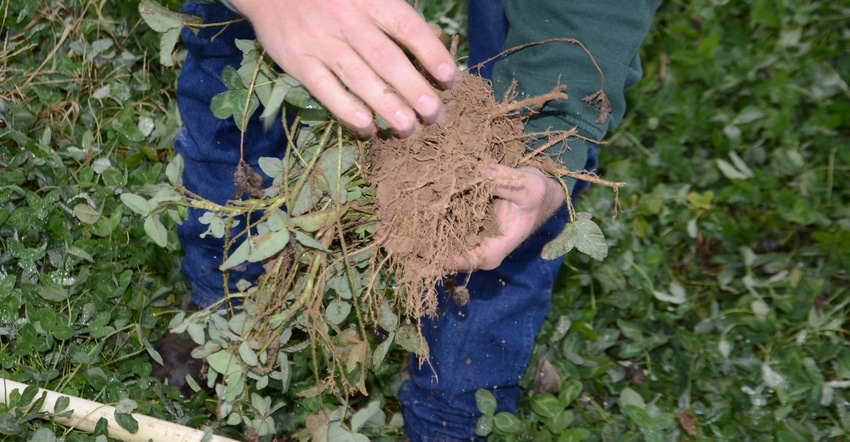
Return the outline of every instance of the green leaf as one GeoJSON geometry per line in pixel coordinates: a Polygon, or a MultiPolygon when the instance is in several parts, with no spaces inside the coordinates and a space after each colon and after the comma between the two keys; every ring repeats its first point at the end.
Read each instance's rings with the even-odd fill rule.
{"type": "Polygon", "coordinates": [[[477,420],[476,425],[475,431],[476,435],[481,437],[485,437],[491,434],[494,426],[493,419],[493,415],[483,415],[477,420]]]}
{"type": "Polygon", "coordinates": [[[131,414],[127,413],[120,413],[116,410],[114,417],[117,424],[132,434],[138,432],[139,426],[138,422],[131,414]]]}
{"type": "Polygon", "coordinates": [[[28,442],[56,442],[57,438],[53,431],[46,427],[40,427],[28,438],[28,442]]]}
{"type": "Polygon", "coordinates": [[[276,79],[273,84],[271,92],[268,101],[264,105],[264,109],[260,117],[263,122],[264,130],[268,131],[276,121],[277,117],[279,114],[285,98],[291,87],[280,79],[276,79]]]}
{"type": "Polygon", "coordinates": [[[682,286],[675,282],[672,282],[669,287],[669,293],[656,290],[653,291],[653,296],[660,301],[678,305],[684,303],[687,299],[687,295],[685,290],[682,286]]]}
{"type": "Polygon", "coordinates": [[[697,209],[706,210],[710,210],[712,207],[712,203],[714,196],[714,191],[708,190],[703,193],[692,192],[688,193],[687,197],[687,201],[697,209]]]}
{"type": "Polygon", "coordinates": [[[259,107],[259,101],[255,95],[249,95],[247,89],[239,89],[229,90],[216,95],[212,98],[210,107],[216,117],[220,119],[225,119],[232,118],[240,130],[245,130],[247,123],[253,114],[259,107]],[[248,106],[246,114],[246,103],[248,106]]]}
{"type": "Polygon", "coordinates": [[[325,313],[328,320],[337,325],[341,324],[348,316],[351,310],[351,306],[350,303],[343,300],[336,299],[330,302],[326,307],[325,313]]]}
{"type": "Polygon", "coordinates": [[[69,291],[63,287],[56,285],[48,285],[38,286],[38,294],[46,300],[54,302],[59,302],[64,301],[70,297],[69,291]]]}
{"type": "Polygon", "coordinates": [[[638,427],[646,429],[653,429],[655,425],[652,418],[648,414],[645,409],[634,405],[625,405],[624,407],[621,403],[620,408],[638,427]]]}
{"type": "Polygon", "coordinates": [[[259,237],[251,238],[255,246],[248,257],[248,262],[259,262],[273,256],[288,246],[290,241],[290,232],[285,229],[279,231],[270,233],[259,237]]]}
{"type": "Polygon", "coordinates": [[[327,210],[317,211],[291,218],[292,225],[303,231],[312,233],[317,231],[331,223],[335,223],[336,219],[338,215],[338,211],[331,209],[327,210]]]}
{"type": "Polygon", "coordinates": [[[316,166],[320,174],[317,180],[317,187],[330,195],[334,202],[338,205],[344,204],[347,195],[345,183],[345,173],[355,164],[358,154],[358,149],[351,144],[340,147],[336,146],[323,152],[316,166]]]}
{"type": "Polygon", "coordinates": [[[531,407],[533,411],[539,415],[546,417],[551,417],[558,413],[564,409],[559,400],[554,395],[546,393],[548,394],[538,394],[533,396],[531,402],[531,407]]]}
{"type": "Polygon", "coordinates": [[[608,255],[608,247],[603,234],[598,225],[590,219],[579,219],[570,225],[575,225],[575,247],[582,252],[597,260],[601,261],[608,255]]]}
{"type": "Polygon", "coordinates": [[[283,74],[281,77],[283,81],[291,87],[285,98],[286,102],[300,109],[324,109],[309,93],[300,83],[288,74],[283,74]]]}
{"type": "Polygon", "coordinates": [[[184,161],[181,154],[176,154],[166,167],[165,172],[167,178],[169,182],[173,185],[182,185],[182,175],[184,168],[184,161]]]}
{"type": "Polygon", "coordinates": [[[268,176],[275,180],[279,180],[283,178],[284,165],[282,160],[278,158],[272,157],[262,157],[258,159],[258,164],[261,170],[268,176]]]}
{"type": "Polygon", "coordinates": [[[240,357],[245,364],[251,366],[257,366],[259,362],[257,355],[253,349],[252,349],[247,341],[243,341],[239,346],[239,353],[240,357]]]}
{"type": "Polygon", "coordinates": [[[494,415],[494,424],[496,428],[505,433],[512,434],[519,434],[522,430],[522,423],[515,415],[504,411],[494,415]]]}
{"type": "Polygon", "coordinates": [[[24,427],[18,423],[18,420],[13,413],[0,413],[0,434],[11,436],[15,436],[19,434],[23,431],[24,427]]]}
{"type": "Polygon", "coordinates": [[[375,348],[372,359],[373,364],[373,368],[378,369],[382,366],[385,358],[391,346],[394,341],[395,336],[395,332],[390,332],[387,338],[380,344],[375,348]]]}
{"type": "Polygon", "coordinates": [[[294,234],[297,241],[301,244],[306,247],[312,248],[326,253],[330,253],[330,251],[324,246],[313,238],[299,231],[295,231],[294,234]]]}
{"type": "Polygon", "coordinates": [[[165,66],[173,66],[173,59],[172,55],[184,24],[200,24],[202,20],[199,17],[172,11],[165,7],[151,0],[141,0],[138,9],[142,18],[151,29],[161,34],[160,39],[160,62],[165,66]]]}
{"type": "Polygon", "coordinates": [[[54,406],[53,413],[57,415],[61,414],[63,411],[67,410],[70,405],[70,398],[66,396],[61,396],[55,401],[54,406]]]}
{"type": "Polygon", "coordinates": [[[187,324],[186,330],[193,342],[199,345],[203,345],[206,340],[206,335],[205,331],[204,326],[198,323],[193,322],[187,324]]]}
{"type": "Polygon", "coordinates": [[[644,399],[636,392],[628,387],[626,387],[621,391],[618,403],[620,407],[629,406],[634,406],[643,410],[646,406],[644,399]]]}
{"type": "Polygon", "coordinates": [[[381,412],[381,407],[380,409],[381,401],[373,400],[364,408],[356,412],[351,419],[351,431],[358,432],[362,428],[365,423],[381,412]]]}
{"type": "MultiPolygon", "coordinates": [[[[12,293],[13,288],[14,289],[17,279],[17,275],[11,274],[4,277],[0,282],[0,300],[2,300],[12,293]]],[[[0,319],[5,319],[1,315],[0,319]]]]}
{"type": "Polygon", "coordinates": [[[565,381],[558,396],[561,406],[565,408],[572,404],[580,395],[583,390],[583,385],[576,379],[571,379],[565,381]]]}
{"type": "Polygon", "coordinates": [[[385,330],[390,331],[395,330],[398,325],[398,317],[393,310],[389,302],[385,300],[381,305],[378,310],[378,325],[385,330]]]}
{"type": "Polygon", "coordinates": [[[591,437],[591,432],[584,428],[572,428],[574,429],[569,429],[562,433],[562,437],[558,441],[569,442],[579,442],[587,439],[591,437]]]}
{"type": "Polygon", "coordinates": [[[122,193],[120,196],[121,201],[128,207],[136,213],[143,216],[147,216],[151,213],[151,209],[146,198],[132,193],[122,193]]]}
{"type": "Polygon", "coordinates": [[[575,232],[571,222],[561,232],[555,239],[544,245],[540,256],[544,259],[550,260],[555,259],[568,253],[575,247],[575,232]]]}
{"type": "MultiPolygon", "coordinates": [[[[88,262],[93,263],[94,261],[93,257],[89,253],[82,249],[75,246],[71,246],[67,248],[68,254],[76,257],[81,258],[88,262]]],[[[2,295],[2,290],[0,290],[0,295],[2,295]]]]}
{"type": "Polygon", "coordinates": [[[140,15],[147,25],[153,30],[160,33],[176,28],[182,28],[183,24],[179,13],[174,12],[152,0],[141,0],[138,7],[140,15]]]}
{"type": "Polygon", "coordinates": [[[547,425],[554,433],[559,434],[563,433],[566,428],[574,421],[575,417],[574,413],[572,411],[564,409],[555,414],[547,421],[547,425]]]}
{"type": "Polygon", "coordinates": [[[305,181],[295,198],[291,208],[291,214],[295,216],[300,215],[313,210],[315,205],[321,200],[325,193],[315,184],[315,179],[313,178],[305,181]]]}
{"type": "Polygon", "coordinates": [[[247,86],[240,75],[236,69],[229,65],[224,68],[222,72],[221,79],[222,83],[230,90],[247,90],[247,86]]]}
{"type": "Polygon", "coordinates": [[[28,385],[21,394],[20,398],[16,406],[19,407],[25,407],[30,405],[36,397],[40,390],[38,386],[32,385],[28,385]]]}
{"type": "Polygon", "coordinates": [[[496,399],[492,392],[486,389],[480,389],[475,392],[476,403],[478,410],[483,414],[489,416],[493,416],[495,413],[497,405],[496,399]]]}
{"type": "Polygon", "coordinates": [[[235,356],[225,350],[221,350],[207,357],[207,362],[210,368],[223,375],[226,377],[243,371],[243,367],[235,356]]]}
{"type": "Polygon", "coordinates": [[[133,400],[124,398],[120,400],[116,406],[116,411],[119,413],[123,413],[127,414],[131,413],[138,408],[138,404],[133,400]]]}
{"type": "Polygon", "coordinates": [[[541,255],[544,259],[554,259],[563,255],[571,251],[574,247],[593,258],[602,261],[607,255],[608,251],[608,247],[603,234],[598,225],[591,220],[581,216],[573,222],[569,223],[561,233],[553,240],[546,244],[543,248],[541,255]]]}
{"type": "Polygon", "coordinates": [[[174,65],[173,53],[180,36],[180,28],[172,28],[162,33],[160,37],[160,63],[164,66],[170,67],[174,65]]]}
{"type": "Polygon", "coordinates": [[[723,159],[716,159],[715,161],[717,166],[725,177],[729,179],[739,179],[744,180],[752,177],[752,172],[748,169],[742,171],[723,159]]]}
{"type": "Polygon", "coordinates": [[[144,224],[145,233],[160,247],[166,247],[168,235],[164,225],[159,220],[158,215],[152,214],[146,218],[144,224]]]}
{"type": "Polygon", "coordinates": [[[245,240],[238,246],[236,250],[232,252],[222,264],[219,269],[223,271],[230,269],[247,261],[250,255],[251,247],[251,243],[249,240],[245,240]]]}

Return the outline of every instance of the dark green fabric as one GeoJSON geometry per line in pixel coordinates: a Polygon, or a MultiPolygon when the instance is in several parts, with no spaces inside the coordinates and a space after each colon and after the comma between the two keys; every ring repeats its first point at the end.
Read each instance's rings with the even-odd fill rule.
{"type": "MultiPolygon", "coordinates": [[[[595,123],[599,115],[582,101],[583,97],[593,94],[601,87],[600,75],[588,56],[578,45],[556,42],[533,46],[508,54],[495,65],[493,79],[495,98],[501,99],[514,78],[517,82],[518,99],[545,94],[558,84],[565,85],[569,99],[549,102],[539,114],[531,118],[526,127],[526,132],[542,132],[548,130],[568,130],[577,125],[580,135],[601,141],[606,132],[616,127],[622,120],[626,106],[624,91],[640,80],[642,74],[638,51],[661,0],[636,1],[562,0],[505,0],[505,12],[509,22],[509,30],[505,48],[513,48],[527,43],[544,41],[554,38],[571,38],[581,41],[592,54],[604,74],[605,92],[611,104],[612,112],[604,124],[595,123]]],[[[588,145],[584,142],[569,141],[570,151],[557,144],[548,152],[570,170],[582,170],[586,161],[588,145]]]]}

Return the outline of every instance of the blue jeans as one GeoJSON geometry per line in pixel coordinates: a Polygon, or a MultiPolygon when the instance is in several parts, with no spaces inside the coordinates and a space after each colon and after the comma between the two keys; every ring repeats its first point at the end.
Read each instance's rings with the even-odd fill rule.
{"type": "MultiPolygon", "coordinates": [[[[486,388],[495,395],[499,411],[516,412],[520,389],[518,384],[527,366],[536,337],[549,309],[554,282],[564,258],[545,260],[540,256],[543,246],[562,231],[568,219],[567,206],[563,207],[494,270],[475,272],[469,275],[457,275],[456,280],[462,284],[468,277],[469,303],[462,307],[450,301],[441,317],[422,318],[421,329],[429,345],[431,360],[420,368],[414,354],[409,359],[411,379],[404,383],[399,392],[408,437],[413,441],[479,440],[474,431],[476,422],[480,416],[475,399],[475,390],[486,388]]],[[[502,0],[469,0],[469,66],[475,66],[496,55],[501,51],[507,35],[508,27],[502,0]]],[[[597,161],[596,146],[591,146],[586,168],[595,171],[597,161]]],[[[495,59],[477,68],[478,73],[486,78],[490,77],[495,59]]],[[[571,191],[574,200],[587,185],[585,181],[578,181],[571,191]]],[[[441,306],[446,304],[448,296],[440,286],[439,295],[441,306]]]]}
{"type": "MultiPolygon", "coordinates": [[[[478,388],[488,388],[497,396],[499,410],[515,411],[519,395],[518,382],[528,362],[536,335],[548,311],[554,280],[561,266],[562,259],[547,261],[540,258],[541,247],[562,230],[569,216],[563,207],[494,271],[471,273],[468,286],[472,300],[463,308],[449,302],[442,317],[422,320],[422,331],[430,346],[432,368],[427,364],[420,369],[414,359],[410,365],[411,379],[403,384],[399,392],[407,433],[412,440],[475,440],[474,429],[478,415],[474,395],[478,388]]],[[[176,140],[175,147],[185,160],[184,183],[189,190],[221,204],[234,196],[232,176],[239,159],[239,132],[232,120],[218,120],[209,109],[211,97],[225,90],[219,78],[226,65],[238,67],[242,54],[233,44],[233,38],[255,38],[249,23],[243,22],[225,28],[202,28],[197,36],[187,31],[182,34],[188,53],[179,80],[177,95],[185,126],[176,140]]],[[[199,211],[190,211],[188,220],[178,227],[178,234],[185,253],[182,265],[190,284],[193,301],[204,307],[220,299],[224,291],[220,266],[223,242],[209,237],[199,238],[208,227],[198,221],[199,211]]],[[[486,37],[487,43],[479,46],[480,40],[472,40],[471,65],[499,52],[508,28],[499,2],[470,0],[470,37],[486,37]]],[[[285,144],[283,131],[279,126],[265,134],[259,119],[253,118],[246,132],[245,161],[258,171],[257,160],[264,156],[280,157],[285,144]]],[[[203,7],[188,3],[182,12],[203,16],[205,23],[226,21],[237,16],[225,8],[217,6],[203,7]]],[[[238,279],[255,280],[262,272],[260,265],[249,265],[230,272],[231,291],[238,279]]],[[[442,306],[446,302],[446,293],[440,292],[442,306]]],[[[596,168],[593,155],[587,167],[596,168]]],[[[467,275],[458,275],[458,281],[464,282],[467,275]]],[[[578,185],[573,191],[573,197],[581,190],[578,185]]]]}
{"type": "MultiPolygon", "coordinates": [[[[240,132],[232,119],[222,120],[215,117],[210,109],[210,100],[216,95],[227,90],[220,80],[225,66],[239,67],[243,53],[234,45],[234,39],[254,39],[255,35],[249,23],[244,21],[227,26],[223,31],[221,27],[201,28],[197,36],[188,30],[183,31],[182,38],[188,54],[181,71],[177,88],[177,100],[184,124],[175,141],[175,151],[183,157],[185,164],[183,179],[186,189],[221,205],[234,198],[235,190],[233,175],[240,158],[240,132]]],[[[176,228],[185,255],[182,261],[182,269],[188,280],[193,301],[201,307],[206,307],[221,299],[225,292],[222,274],[220,270],[224,242],[209,235],[202,239],[200,235],[207,231],[208,226],[198,222],[204,211],[190,209],[188,219],[176,228]]],[[[285,136],[282,125],[276,125],[266,134],[256,112],[247,127],[245,141],[245,161],[257,172],[263,174],[257,164],[260,157],[281,157],[285,136]]],[[[223,6],[203,6],[187,3],[180,11],[203,17],[204,23],[223,22],[240,17],[223,6]]],[[[236,284],[241,278],[253,282],[264,272],[259,262],[231,269],[228,280],[230,292],[236,292],[236,284]]],[[[244,218],[231,233],[235,236],[246,224],[244,218]]],[[[271,184],[269,178],[264,176],[267,186],[271,184]]]]}

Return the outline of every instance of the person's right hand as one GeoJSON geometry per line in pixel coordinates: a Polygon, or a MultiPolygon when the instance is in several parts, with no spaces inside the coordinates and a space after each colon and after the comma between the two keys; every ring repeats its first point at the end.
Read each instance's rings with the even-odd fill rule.
{"type": "Polygon", "coordinates": [[[286,72],[302,83],[310,93],[341,121],[362,136],[370,136],[376,131],[370,108],[387,121],[398,135],[404,137],[413,133],[417,123],[417,114],[428,124],[439,117],[440,103],[435,91],[404,53],[404,49],[410,52],[434,78],[447,87],[451,85],[457,69],[453,59],[443,44],[416,10],[403,0],[231,0],[231,4],[251,21],[259,40],[274,61],[286,72]]]}

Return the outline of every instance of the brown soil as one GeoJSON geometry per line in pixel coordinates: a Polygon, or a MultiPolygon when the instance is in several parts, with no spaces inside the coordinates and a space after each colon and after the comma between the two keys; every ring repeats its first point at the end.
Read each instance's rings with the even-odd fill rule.
{"type": "Polygon", "coordinates": [[[378,222],[378,241],[389,253],[391,266],[399,277],[398,286],[409,293],[404,297],[408,313],[434,315],[438,310],[434,286],[445,274],[444,265],[450,257],[461,255],[488,237],[498,236],[500,231],[492,212],[490,182],[484,172],[484,164],[496,163],[512,167],[531,166],[553,170],[555,164],[543,154],[524,159],[529,135],[524,133],[524,109],[532,111],[552,99],[566,98],[562,86],[543,96],[517,102],[509,95],[503,104],[496,103],[489,83],[477,76],[462,72],[452,89],[439,92],[444,107],[441,122],[420,128],[408,139],[380,138],[373,140],[369,155],[371,181],[374,185],[378,222]]]}

